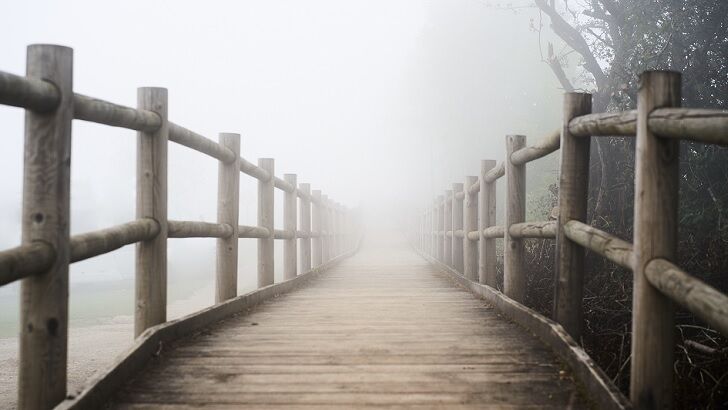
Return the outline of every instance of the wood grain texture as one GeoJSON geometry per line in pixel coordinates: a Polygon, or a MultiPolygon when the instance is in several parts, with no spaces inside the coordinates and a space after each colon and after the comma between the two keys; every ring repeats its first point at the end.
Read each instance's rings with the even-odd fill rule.
{"type": "Polygon", "coordinates": [[[295,233],[298,227],[297,218],[297,204],[298,200],[295,187],[297,187],[297,174],[284,174],[284,180],[295,188],[291,191],[285,191],[284,196],[284,208],[283,213],[284,221],[284,230],[292,233],[291,238],[285,239],[283,249],[284,271],[284,279],[289,279],[294,278],[297,274],[298,254],[297,239],[295,233]]]}
{"type": "Polygon", "coordinates": [[[40,273],[21,280],[20,335],[18,390],[18,406],[22,409],[50,408],[65,398],[68,333],[68,310],[70,246],[69,236],[70,216],[71,138],[71,124],[73,116],[73,49],[51,45],[30,45],[27,50],[27,76],[38,80],[42,79],[50,82],[59,90],[60,100],[55,110],[42,114],[29,111],[25,112],[25,134],[22,209],[22,246],[40,242],[48,244],[56,255],[51,266],[40,273]]]}
{"type": "Polygon", "coordinates": [[[662,409],[672,407],[673,390],[672,383],[674,348],[674,307],[672,301],[649,282],[646,276],[646,265],[656,258],[673,261],[677,254],[679,141],[658,137],[648,129],[647,118],[655,108],[678,107],[681,101],[681,78],[679,73],[666,71],[646,71],[640,77],[640,88],[638,94],[638,109],[635,160],[634,250],[633,269],[634,284],[633,293],[632,350],[630,388],[630,398],[638,409],[662,409]]]}
{"type": "MultiPolygon", "coordinates": [[[[477,239],[479,239],[478,226],[478,198],[477,193],[473,193],[469,191],[464,191],[463,212],[463,231],[468,234],[464,235],[462,240],[463,244],[463,273],[468,279],[478,281],[478,246],[477,239]],[[472,231],[475,236],[472,240],[468,237],[472,231]]],[[[470,187],[478,182],[478,176],[467,176],[463,187],[470,187]]]]}
{"type": "Polygon", "coordinates": [[[301,233],[299,242],[300,256],[299,260],[300,272],[308,272],[312,266],[312,229],[311,196],[310,183],[300,183],[298,189],[300,199],[299,208],[299,225],[301,233]]]}
{"type": "Polygon", "coordinates": [[[159,233],[152,239],[138,243],[136,247],[135,280],[135,320],[134,333],[137,337],[147,328],[166,321],[167,289],[167,240],[168,236],[167,195],[168,105],[167,89],[151,87],[138,88],[138,109],[155,112],[162,120],[160,127],[154,132],[137,132],[137,174],[136,213],[137,219],[148,218],[154,219],[159,225],[159,233]]]}
{"type": "Polygon", "coordinates": [[[452,229],[453,233],[452,246],[452,267],[458,272],[463,273],[464,268],[463,241],[457,239],[456,231],[463,231],[463,200],[457,198],[457,194],[463,192],[464,188],[464,183],[452,183],[452,195],[451,199],[452,207],[452,229]]]}
{"type": "Polygon", "coordinates": [[[355,256],[311,282],[309,286],[261,304],[247,314],[232,317],[167,347],[136,377],[116,393],[110,408],[152,408],[156,406],[209,406],[226,408],[289,408],[297,406],[312,408],[349,408],[366,405],[383,408],[413,407],[418,408],[586,408],[568,371],[562,373],[556,357],[534,337],[515,325],[501,319],[491,307],[452,283],[409,249],[403,238],[393,240],[389,233],[372,235],[373,239],[355,256]]]}
{"type": "MultiPolygon", "coordinates": [[[[258,204],[257,219],[259,227],[267,229],[269,234],[268,237],[258,238],[257,243],[257,271],[258,289],[274,283],[274,182],[272,177],[267,180],[258,180],[258,204]]],[[[270,175],[274,176],[274,159],[270,158],[260,158],[258,161],[258,167],[270,175]]]]}
{"type": "MultiPolygon", "coordinates": [[[[506,192],[505,227],[508,228],[513,224],[525,222],[525,208],[526,172],[525,165],[514,165],[510,159],[512,153],[526,146],[526,137],[521,135],[507,135],[506,140],[506,159],[505,164],[506,192]]],[[[509,229],[505,229],[504,236],[504,293],[509,297],[519,302],[523,302],[526,293],[525,260],[525,251],[523,240],[510,235],[509,229]]]]}
{"type": "Polygon", "coordinates": [[[215,297],[216,304],[237,296],[239,221],[239,203],[240,155],[241,141],[240,134],[230,133],[220,133],[219,138],[219,146],[232,152],[234,161],[228,162],[220,161],[218,165],[218,186],[217,219],[218,224],[229,226],[232,232],[226,237],[216,239],[216,264],[215,297]]]}
{"type": "MultiPolygon", "coordinates": [[[[564,95],[563,127],[561,139],[558,207],[559,206],[558,226],[560,227],[572,220],[586,222],[587,210],[590,152],[590,138],[575,137],[571,132],[569,126],[571,119],[591,112],[592,94],[580,93],[568,93],[564,95]]],[[[584,249],[566,236],[563,229],[557,229],[553,316],[576,340],[580,340],[583,327],[583,297],[584,249]]]]}
{"type": "Polygon", "coordinates": [[[479,282],[488,285],[492,287],[496,287],[496,262],[497,260],[495,239],[486,237],[483,232],[488,228],[495,225],[496,211],[496,184],[486,182],[486,176],[496,165],[496,161],[492,160],[481,160],[480,172],[479,179],[481,187],[478,193],[478,227],[479,241],[478,245],[479,249],[478,272],[479,282]]]}

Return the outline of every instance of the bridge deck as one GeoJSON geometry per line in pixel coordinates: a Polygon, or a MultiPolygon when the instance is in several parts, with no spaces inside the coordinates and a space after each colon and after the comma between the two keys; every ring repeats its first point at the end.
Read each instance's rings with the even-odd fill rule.
{"type": "Polygon", "coordinates": [[[112,408],[133,409],[157,408],[163,403],[172,408],[189,408],[205,405],[217,408],[239,408],[244,405],[259,408],[343,408],[378,406],[389,408],[528,408],[581,408],[585,406],[572,380],[563,374],[556,358],[532,336],[517,326],[504,320],[488,305],[452,283],[402,243],[368,244],[356,255],[303,288],[260,305],[248,313],[229,318],[192,337],[185,338],[167,348],[136,379],[129,382],[113,399],[112,408]]]}

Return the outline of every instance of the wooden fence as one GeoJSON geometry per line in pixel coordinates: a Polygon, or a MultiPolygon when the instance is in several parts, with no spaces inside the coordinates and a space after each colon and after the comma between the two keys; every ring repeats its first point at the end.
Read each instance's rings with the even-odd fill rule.
{"type": "Polygon", "coordinates": [[[420,218],[416,244],[421,251],[468,278],[492,288],[496,288],[496,239],[503,239],[504,294],[517,302],[523,303],[526,290],[526,272],[523,240],[527,238],[554,238],[556,245],[553,318],[576,340],[580,340],[583,324],[584,249],[588,249],[633,272],[634,284],[630,398],[636,408],[667,408],[672,404],[674,318],[673,301],[678,303],[724,335],[728,337],[728,297],[675,266],[678,220],[678,160],[680,139],[728,146],[728,111],[681,108],[681,73],[649,70],[641,75],[637,111],[591,114],[591,94],[570,92],[564,95],[563,126],[534,145],[526,146],[526,136],[507,135],[505,161],[482,160],[480,175],[455,184],[435,201],[420,218]],[[636,137],[634,228],[633,245],[586,224],[590,143],[591,137],[626,136],[636,137]],[[525,222],[525,164],[560,149],[558,221],[525,222]],[[495,226],[496,180],[506,176],[505,226],[495,226]]]}
{"type": "Polygon", "coordinates": [[[275,176],[274,159],[261,158],[256,166],[240,156],[240,134],[220,133],[218,143],[167,120],[167,90],[163,88],[139,88],[137,109],[73,93],[73,53],[71,48],[52,45],[30,45],[27,56],[27,76],[21,76],[0,72],[0,104],[26,108],[22,217],[22,245],[0,252],[0,286],[21,279],[20,354],[18,392],[20,409],[50,408],[66,398],[69,264],[113,251],[123,246],[136,243],[134,336],[139,336],[144,330],[166,321],[167,293],[167,238],[217,237],[215,303],[234,298],[237,292],[238,238],[257,238],[258,256],[257,276],[260,288],[274,283],[274,240],[283,240],[283,271],[286,279],[292,279],[352,250],[357,243],[355,213],[304,183],[298,184],[296,174],[286,174],[283,179],[275,176]],[[138,131],[137,154],[136,220],[109,229],[69,236],[71,137],[71,123],[74,118],[138,131]],[[169,140],[207,155],[219,161],[217,223],[167,220],[167,152],[169,140]],[[258,180],[258,226],[239,225],[239,178],[241,172],[258,180]],[[274,188],[284,191],[283,230],[274,229],[274,188]]]}

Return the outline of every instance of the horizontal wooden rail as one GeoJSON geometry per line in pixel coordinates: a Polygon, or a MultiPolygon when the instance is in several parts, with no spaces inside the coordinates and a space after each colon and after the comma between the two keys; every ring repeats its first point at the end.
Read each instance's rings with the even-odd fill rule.
{"type": "Polygon", "coordinates": [[[29,78],[0,71],[0,104],[24,108],[41,113],[52,111],[57,107],[60,101],[60,97],[58,91],[54,85],[46,81],[34,78],[29,78]]]}
{"type": "Polygon", "coordinates": [[[728,338],[728,296],[687,273],[669,261],[659,258],[651,261],[645,266],[645,274],[649,282],[669,298],[678,303],[724,335],[728,338]]]}
{"type": "Polygon", "coordinates": [[[290,231],[275,229],[274,232],[274,239],[278,240],[287,239],[294,239],[294,232],[290,231]]]}
{"type": "MultiPolygon", "coordinates": [[[[159,233],[159,224],[152,219],[140,219],[135,221],[104,229],[72,236],[70,240],[71,255],[70,262],[76,262],[113,251],[126,245],[153,238],[159,233]]],[[[56,257],[54,249],[49,245],[43,242],[36,242],[24,245],[0,252],[0,286],[43,272],[53,264],[56,257]]]]}
{"type": "Polygon", "coordinates": [[[248,161],[241,157],[240,162],[240,170],[244,173],[263,182],[269,181],[271,177],[270,173],[256,165],[248,161]]]}
{"type": "Polygon", "coordinates": [[[269,229],[262,227],[241,225],[239,227],[239,238],[268,238],[270,235],[269,229]]]}
{"type": "Polygon", "coordinates": [[[160,228],[158,223],[154,219],[144,218],[109,228],[82,234],[72,236],[70,241],[71,251],[71,262],[76,262],[113,251],[127,245],[154,238],[159,232],[160,228]]]}
{"type": "Polygon", "coordinates": [[[276,176],[274,176],[274,187],[286,192],[292,193],[292,192],[296,191],[296,187],[292,185],[284,180],[276,176]]]}
{"type": "Polygon", "coordinates": [[[505,234],[504,227],[502,226],[491,226],[489,227],[484,229],[483,232],[483,237],[486,238],[499,239],[503,239],[505,234]]]}
{"type": "Polygon", "coordinates": [[[495,168],[492,169],[486,173],[484,178],[487,183],[491,183],[504,176],[505,174],[505,166],[502,161],[497,164],[495,168]]]}
{"type": "Polygon", "coordinates": [[[633,248],[632,244],[600,230],[578,221],[570,220],[563,225],[564,233],[569,239],[586,248],[597,253],[620,266],[628,269],[632,269],[633,248]]]}
{"type": "Polygon", "coordinates": [[[234,232],[233,227],[227,224],[219,223],[213,223],[193,221],[184,221],[170,220],[168,223],[168,238],[227,238],[233,235],[234,232]]]}
{"type": "MultiPolygon", "coordinates": [[[[684,139],[704,143],[728,146],[728,111],[723,110],[682,108],[659,108],[650,113],[648,119],[648,126],[650,131],[664,138],[684,139]]],[[[591,114],[574,118],[569,124],[569,130],[573,135],[581,137],[590,136],[634,136],[636,132],[637,114],[636,109],[622,112],[591,114]]]]}
{"type": "Polygon", "coordinates": [[[543,157],[558,150],[560,146],[560,142],[561,130],[555,130],[541,139],[536,144],[528,146],[513,152],[511,155],[511,162],[515,165],[521,165],[543,157]]]}
{"type": "Polygon", "coordinates": [[[556,221],[539,221],[537,222],[525,222],[513,224],[509,228],[509,234],[515,238],[556,238],[556,221]]]}
{"type": "Polygon", "coordinates": [[[53,247],[45,242],[38,241],[2,251],[0,251],[0,286],[2,286],[23,278],[31,276],[45,271],[51,267],[56,257],[53,247]]]}
{"type": "Polygon", "coordinates": [[[176,124],[169,122],[169,140],[217,159],[223,162],[228,163],[235,161],[235,154],[229,149],[220,145],[216,142],[176,124]]]}
{"type": "Polygon", "coordinates": [[[150,132],[158,129],[161,124],[161,118],[155,113],[150,111],[142,110],[117,104],[79,94],[74,94],[74,118],[91,122],[134,130],[150,132]]]}

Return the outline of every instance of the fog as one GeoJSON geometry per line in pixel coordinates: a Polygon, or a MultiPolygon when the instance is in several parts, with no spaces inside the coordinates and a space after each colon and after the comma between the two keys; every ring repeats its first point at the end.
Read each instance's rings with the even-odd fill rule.
{"type": "MultiPolygon", "coordinates": [[[[170,120],[215,140],[219,132],[239,132],[242,136],[242,156],[254,163],[259,157],[275,157],[276,174],[291,173],[348,207],[362,209],[367,226],[375,221],[394,227],[454,182],[478,173],[479,159],[502,159],[506,133],[539,136],[558,125],[561,89],[540,58],[538,36],[528,28],[538,12],[526,8],[518,13],[499,9],[480,1],[329,1],[183,2],[179,1],[71,2],[34,1],[16,2],[0,16],[0,70],[24,74],[26,45],[49,42],[74,48],[74,88],[77,92],[134,107],[137,86],[168,87],[170,120]]],[[[85,232],[126,222],[135,218],[135,132],[76,121],[73,125],[71,233],[85,232]]],[[[133,246],[71,266],[71,326],[75,327],[117,321],[126,323],[133,311],[133,246]]],[[[169,150],[169,219],[216,221],[217,161],[171,143],[169,150]]],[[[170,317],[178,316],[213,302],[214,239],[182,239],[169,241],[170,317]]],[[[3,141],[0,153],[0,250],[19,245],[23,133],[23,111],[0,106],[0,129],[3,141]]],[[[17,335],[18,284],[0,288],[0,338],[17,335]]],[[[239,292],[248,291],[255,287],[255,240],[240,240],[239,292]]],[[[241,224],[256,224],[255,180],[244,175],[241,179],[241,224]]],[[[276,227],[282,226],[281,209],[277,207],[276,227]]],[[[280,250],[278,246],[277,281],[280,276],[280,250]]]]}

